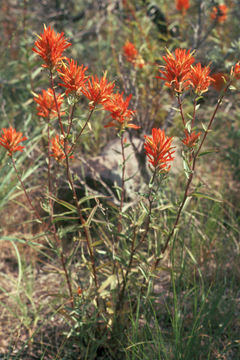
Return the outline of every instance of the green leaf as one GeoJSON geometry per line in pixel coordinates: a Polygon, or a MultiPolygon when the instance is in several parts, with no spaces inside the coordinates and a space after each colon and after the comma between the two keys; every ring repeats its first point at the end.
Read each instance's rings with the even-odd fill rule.
{"type": "MultiPolygon", "coordinates": [[[[185,127],[188,131],[190,134],[191,130],[191,120],[190,120],[186,123],[185,127]]],[[[189,114],[188,114],[191,119],[192,119],[192,116],[191,118],[189,114]]]]}
{"type": "Polygon", "coordinates": [[[183,206],[182,211],[184,212],[188,205],[192,197],[193,196],[188,196],[183,206]]]}
{"type": "Polygon", "coordinates": [[[89,226],[93,219],[93,215],[94,216],[96,211],[98,207],[98,205],[96,205],[91,211],[87,220],[85,223],[85,226],[89,226]]]}
{"type": "Polygon", "coordinates": [[[54,216],[53,222],[55,223],[59,221],[66,221],[75,220],[79,220],[79,217],[62,216],[61,216],[56,216],[55,218],[54,216]]]}
{"type": "Polygon", "coordinates": [[[205,124],[203,123],[202,122],[202,127],[205,132],[207,131],[207,128],[205,124]]]}
{"type": "Polygon", "coordinates": [[[98,293],[100,294],[110,285],[111,285],[111,289],[112,289],[116,288],[117,282],[117,278],[115,274],[114,274],[110,276],[102,283],[102,284],[100,288],[98,289],[98,293]]]}
{"type": "Polygon", "coordinates": [[[85,196],[78,201],[78,203],[79,205],[89,200],[99,198],[107,198],[107,196],[101,195],[88,195],[90,196],[85,196]]]}
{"type": "Polygon", "coordinates": [[[184,246],[190,257],[195,265],[197,265],[198,264],[196,259],[192,253],[186,245],[184,246]]]}
{"type": "Polygon", "coordinates": [[[91,247],[95,247],[102,244],[104,242],[101,240],[97,240],[99,241],[95,241],[95,242],[91,244],[91,247]]]}
{"type": "Polygon", "coordinates": [[[186,159],[183,159],[183,165],[185,174],[187,178],[188,179],[192,171],[191,170],[189,167],[188,163],[186,159]]]}
{"type": "Polygon", "coordinates": [[[72,211],[73,212],[77,212],[77,210],[76,206],[73,205],[63,200],[59,199],[56,197],[52,195],[47,194],[47,196],[59,204],[72,211]]]}
{"type": "Polygon", "coordinates": [[[215,153],[219,151],[217,149],[213,149],[211,150],[210,150],[203,152],[198,155],[199,157],[202,156],[206,155],[210,153],[215,153]]]}
{"type": "Polygon", "coordinates": [[[200,198],[204,198],[217,202],[224,202],[220,199],[217,199],[207,194],[206,194],[199,192],[195,192],[190,195],[193,196],[200,198]]]}

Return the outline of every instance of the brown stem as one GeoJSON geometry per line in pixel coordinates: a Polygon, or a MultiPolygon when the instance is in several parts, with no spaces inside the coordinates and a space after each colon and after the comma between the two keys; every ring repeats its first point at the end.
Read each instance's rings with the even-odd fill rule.
{"type": "MultiPolygon", "coordinates": [[[[194,155],[193,157],[193,161],[191,170],[185,190],[182,202],[179,208],[175,222],[171,231],[167,238],[165,243],[161,251],[162,254],[164,254],[172,237],[177,226],[184,206],[188,196],[188,192],[193,178],[196,165],[196,162],[200,151],[202,147],[208,133],[211,127],[216,114],[222,102],[224,96],[231,83],[230,81],[228,85],[227,85],[225,90],[219,99],[216,106],[208,125],[208,126],[204,134],[198,149],[194,155]]],[[[155,263],[154,268],[159,264],[160,258],[158,258],[155,263]]]]}
{"type": "Polygon", "coordinates": [[[12,163],[18,179],[24,192],[24,193],[31,208],[35,214],[37,218],[40,222],[41,223],[43,222],[38,212],[33,205],[31,200],[28,194],[24,184],[23,181],[22,181],[17,169],[14,158],[13,157],[12,155],[11,157],[12,163]]]}
{"type": "MultiPolygon", "coordinates": [[[[48,135],[48,191],[50,195],[51,193],[51,164],[50,147],[50,120],[49,117],[47,121],[48,129],[47,133],[48,135]]],[[[51,202],[51,199],[50,200],[51,202]]]]}
{"type": "Polygon", "coordinates": [[[129,261],[125,275],[124,277],[123,275],[123,286],[121,290],[120,291],[117,304],[116,307],[116,311],[118,312],[121,306],[123,298],[124,298],[125,291],[128,280],[128,276],[131,269],[132,264],[133,260],[133,259],[135,252],[136,230],[136,225],[134,228],[134,234],[132,243],[131,248],[130,258],[129,261]]]}
{"type": "Polygon", "coordinates": [[[152,197],[151,197],[153,189],[153,185],[155,177],[157,173],[157,168],[155,168],[151,181],[148,195],[149,209],[148,216],[145,227],[145,230],[137,246],[135,246],[136,238],[136,226],[134,229],[134,234],[132,243],[131,248],[130,257],[126,272],[123,281],[123,286],[120,292],[118,302],[115,310],[119,310],[123,299],[124,298],[125,290],[127,284],[128,278],[129,273],[131,269],[134,256],[135,252],[144,241],[149,230],[151,218],[153,199],[152,197]]]}
{"type": "Polygon", "coordinates": [[[96,290],[98,289],[98,282],[96,268],[94,255],[93,250],[91,244],[91,236],[88,227],[84,218],[82,214],[81,208],[79,204],[77,196],[76,191],[71,174],[70,169],[68,155],[66,152],[66,148],[65,150],[66,162],[67,173],[67,177],[73,194],[73,198],[75,202],[77,209],[80,221],[83,227],[85,233],[87,244],[88,249],[91,261],[93,275],[95,284],[96,290]]]}
{"type": "Polygon", "coordinates": [[[59,123],[62,135],[65,137],[65,133],[62,122],[60,112],[59,106],[58,106],[56,94],[54,84],[53,73],[51,69],[50,71],[50,84],[53,91],[54,100],[57,112],[58,118],[59,123]]]}
{"type": "Polygon", "coordinates": [[[61,261],[64,272],[68,287],[70,297],[71,307],[74,308],[74,299],[73,295],[72,288],[68,272],[66,266],[65,256],[64,255],[63,250],[61,250],[61,261]]]}
{"type": "Polygon", "coordinates": [[[194,104],[193,113],[191,125],[191,131],[193,129],[196,115],[196,104],[197,106],[196,100],[196,96],[194,99],[194,104]]]}
{"type": "Polygon", "coordinates": [[[82,134],[88,123],[89,122],[95,108],[96,107],[92,108],[86,121],[83,127],[77,136],[75,142],[71,147],[69,151],[69,153],[72,153],[76,145],[78,140],[82,134]]]}
{"type": "Polygon", "coordinates": [[[135,249],[136,252],[137,247],[139,247],[141,243],[143,243],[148,233],[150,225],[151,220],[152,206],[153,202],[153,198],[151,197],[153,188],[154,181],[158,170],[155,168],[151,181],[151,186],[149,190],[148,198],[149,206],[149,210],[146,224],[144,233],[143,233],[138,245],[137,246],[135,249]]]}
{"type": "Polygon", "coordinates": [[[70,109],[68,121],[68,126],[67,133],[66,137],[68,137],[70,133],[72,127],[73,117],[76,105],[77,104],[75,104],[71,106],[70,109]]]}
{"type": "MultiPolygon", "coordinates": [[[[26,189],[17,170],[15,162],[12,156],[11,157],[12,163],[18,179],[21,185],[25,195],[27,199],[30,206],[36,215],[38,219],[42,224],[43,222],[39,214],[32,204],[31,200],[27,193],[26,189]]],[[[65,275],[69,291],[71,302],[72,308],[74,308],[73,296],[71,284],[68,273],[66,268],[64,255],[62,249],[61,251],[61,261],[62,265],[65,275]]],[[[53,220],[53,214],[51,210],[50,209],[50,214],[52,227],[51,230],[58,245],[59,244],[60,246],[60,241],[57,235],[55,225],[52,220],[53,220]]]]}
{"type": "Polygon", "coordinates": [[[122,210],[124,201],[125,193],[125,177],[126,161],[124,147],[124,139],[123,135],[124,133],[122,132],[120,140],[121,140],[121,145],[122,161],[122,165],[121,188],[121,197],[119,211],[119,216],[117,230],[118,228],[118,233],[120,233],[122,229],[122,210]]]}

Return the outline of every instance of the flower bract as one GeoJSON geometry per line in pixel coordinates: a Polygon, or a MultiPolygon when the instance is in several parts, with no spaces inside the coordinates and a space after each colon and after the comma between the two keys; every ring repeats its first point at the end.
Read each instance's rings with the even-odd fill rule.
{"type": "Polygon", "coordinates": [[[48,68],[52,70],[57,66],[64,57],[62,55],[65,49],[72,45],[65,38],[63,33],[56,33],[49,25],[48,29],[44,24],[44,30],[42,34],[38,35],[38,39],[35,42],[35,48],[31,49],[40,56],[45,62],[42,67],[48,68]]]}
{"type": "Polygon", "coordinates": [[[185,138],[182,140],[183,144],[190,148],[193,148],[196,144],[200,135],[201,135],[201,132],[200,132],[196,134],[194,130],[192,133],[189,133],[187,129],[185,129],[185,138]]]}
{"type": "Polygon", "coordinates": [[[190,7],[189,0],[176,0],[176,8],[177,10],[183,12],[181,13],[185,13],[189,8],[190,7]]]}
{"type": "Polygon", "coordinates": [[[130,94],[124,101],[123,94],[124,93],[117,93],[112,95],[109,99],[104,105],[105,110],[109,111],[111,116],[113,120],[111,121],[106,125],[103,127],[116,127],[121,129],[122,130],[126,128],[126,127],[131,128],[137,129],[140,127],[136,125],[129,122],[133,119],[134,111],[128,108],[132,95],[130,94]]]}
{"type": "Polygon", "coordinates": [[[211,82],[215,82],[213,78],[209,76],[211,70],[210,70],[209,66],[206,66],[202,67],[200,63],[199,63],[194,66],[192,66],[189,75],[189,82],[194,89],[195,92],[199,95],[207,91],[211,82]]]}
{"type": "MultiPolygon", "coordinates": [[[[64,140],[62,137],[60,140],[59,135],[57,135],[51,139],[51,152],[50,156],[55,158],[56,161],[60,162],[66,158],[66,155],[64,149],[64,140]]],[[[66,151],[69,152],[70,146],[68,145],[67,144],[66,151]]],[[[73,156],[69,156],[69,158],[73,158],[73,156]]]]}
{"type": "Polygon", "coordinates": [[[138,52],[134,44],[127,40],[124,46],[123,47],[123,51],[125,56],[127,60],[127,61],[132,62],[134,62],[138,54],[138,52]]]}
{"type": "Polygon", "coordinates": [[[237,62],[234,67],[233,67],[231,72],[235,78],[235,79],[239,80],[240,78],[240,62],[237,62]]]}
{"type": "Polygon", "coordinates": [[[221,73],[222,72],[219,72],[211,74],[212,79],[215,81],[210,84],[215,88],[216,91],[220,92],[226,85],[226,81],[227,83],[228,78],[227,74],[221,73]]]}
{"type": "Polygon", "coordinates": [[[152,164],[154,168],[160,171],[169,171],[171,166],[169,163],[174,159],[172,155],[175,151],[172,146],[172,142],[173,138],[166,136],[164,130],[153,128],[152,131],[152,136],[145,136],[145,142],[144,146],[148,159],[148,161],[152,164]]]}
{"type": "Polygon", "coordinates": [[[58,109],[56,108],[56,104],[54,98],[53,90],[50,88],[47,90],[42,90],[42,94],[40,94],[34,97],[34,100],[37,104],[37,115],[38,115],[44,118],[48,118],[49,119],[54,117],[57,115],[57,111],[59,110],[61,116],[65,114],[65,112],[60,112],[60,109],[63,102],[63,95],[61,94],[56,94],[56,98],[57,104],[58,109]]]}
{"type": "Polygon", "coordinates": [[[2,134],[0,138],[0,145],[4,147],[7,151],[8,149],[8,155],[11,156],[12,156],[14,152],[20,151],[22,152],[24,148],[24,146],[20,146],[19,143],[21,143],[23,141],[27,140],[27,137],[22,137],[22,133],[21,132],[17,132],[15,128],[11,127],[9,128],[3,128],[2,130],[2,134]]]}
{"type": "Polygon", "coordinates": [[[191,66],[195,60],[190,50],[186,51],[185,49],[181,49],[177,48],[174,55],[168,51],[168,54],[165,56],[163,56],[163,60],[165,61],[166,65],[162,67],[164,69],[159,71],[162,75],[156,77],[160,79],[165,80],[165,85],[171,88],[177,92],[181,92],[189,87],[189,73],[191,66]]]}
{"type": "Polygon", "coordinates": [[[106,74],[104,74],[104,76],[99,80],[97,76],[89,78],[87,83],[85,87],[82,89],[82,93],[90,100],[90,104],[89,105],[92,110],[97,104],[103,104],[107,102],[112,94],[115,84],[113,83],[108,83],[107,79],[106,78],[106,74]]]}
{"type": "Polygon", "coordinates": [[[227,17],[228,8],[227,7],[225,4],[221,4],[221,5],[214,6],[210,15],[212,20],[218,19],[217,20],[218,23],[222,23],[226,21],[227,17]]]}
{"type": "Polygon", "coordinates": [[[134,44],[127,40],[124,46],[123,47],[123,52],[128,62],[132,63],[135,66],[141,68],[144,66],[144,61],[141,56],[138,52],[134,44]]]}
{"type": "Polygon", "coordinates": [[[59,74],[62,81],[63,82],[58,84],[66,88],[66,95],[70,95],[68,94],[71,93],[75,95],[80,95],[82,89],[84,85],[88,78],[85,74],[87,67],[82,66],[84,65],[78,66],[78,64],[73,59],[67,59],[68,64],[67,65],[64,61],[60,69],[58,69],[59,74]]]}

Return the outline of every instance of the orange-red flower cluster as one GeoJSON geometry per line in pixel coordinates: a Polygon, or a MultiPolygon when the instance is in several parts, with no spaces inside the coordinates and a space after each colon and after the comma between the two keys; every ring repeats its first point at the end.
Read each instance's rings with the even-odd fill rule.
{"type": "Polygon", "coordinates": [[[189,8],[190,7],[189,0],[176,0],[176,8],[177,10],[183,12],[181,13],[185,13],[189,8]]]}
{"type": "Polygon", "coordinates": [[[44,24],[44,32],[38,36],[38,40],[35,41],[35,48],[31,49],[35,52],[44,60],[45,64],[41,66],[53,70],[57,66],[64,57],[62,55],[64,50],[72,45],[64,37],[64,33],[56,33],[49,25],[48,29],[44,24]]]}
{"type": "Polygon", "coordinates": [[[60,109],[63,102],[63,95],[61,94],[56,94],[56,97],[58,109],[57,111],[56,104],[54,98],[53,90],[50,88],[46,91],[47,90],[42,90],[42,95],[40,94],[34,97],[34,100],[37,104],[37,115],[41,116],[41,117],[50,119],[51,118],[56,116],[58,111],[59,111],[61,116],[65,114],[65,112],[60,112],[60,109]]]}
{"type": "Polygon", "coordinates": [[[225,86],[228,79],[228,75],[220,72],[215,73],[211,74],[212,79],[214,80],[211,85],[215,88],[215,90],[219,92],[224,89],[225,86]]]}
{"type": "Polygon", "coordinates": [[[190,50],[181,49],[177,48],[174,55],[168,51],[167,55],[162,58],[166,62],[166,66],[162,66],[163,70],[159,70],[162,75],[156,77],[160,79],[165,80],[165,85],[171,88],[176,92],[180,93],[188,89],[190,85],[197,94],[201,94],[207,91],[210,84],[214,79],[209,76],[210,72],[210,68],[208,66],[202,67],[200,63],[199,63],[194,66],[192,66],[195,60],[190,50]]]}
{"type": "Polygon", "coordinates": [[[0,145],[4,147],[7,151],[8,149],[8,155],[11,156],[12,156],[14,152],[20,151],[22,152],[24,148],[24,146],[17,145],[23,141],[27,140],[28,139],[24,136],[23,138],[21,132],[17,132],[15,128],[11,127],[9,128],[3,128],[2,131],[2,135],[0,138],[0,145]]]}
{"type": "MultiPolygon", "coordinates": [[[[65,152],[64,149],[64,140],[62,137],[60,140],[59,135],[57,135],[51,139],[51,152],[50,156],[54,157],[56,161],[60,162],[66,158],[65,152]]],[[[70,147],[68,144],[66,147],[67,154],[69,152],[70,148],[70,147]]],[[[73,155],[72,155],[68,158],[73,158],[73,155]]]]}
{"type": "Polygon", "coordinates": [[[138,52],[134,44],[127,40],[124,46],[123,47],[123,52],[128,62],[132,63],[135,66],[141,68],[144,66],[144,61],[141,56],[138,52]]]}
{"type": "Polygon", "coordinates": [[[233,68],[231,73],[233,73],[233,76],[236,78],[234,79],[238,79],[239,81],[240,77],[240,62],[237,62],[233,68]]]}
{"type": "Polygon", "coordinates": [[[173,89],[178,92],[181,92],[189,87],[189,72],[193,63],[194,63],[195,59],[189,49],[186,53],[186,49],[181,49],[177,48],[175,51],[175,56],[168,51],[168,55],[162,57],[166,64],[164,67],[163,65],[164,70],[159,70],[162,76],[158,76],[158,78],[166,81],[165,85],[173,89]]]}
{"type": "Polygon", "coordinates": [[[69,93],[73,93],[75,95],[80,95],[82,89],[84,85],[88,78],[85,74],[85,71],[88,69],[82,65],[80,66],[72,59],[67,58],[68,65],[64,61],[61,67],[58,71],[60,75],[60,77],[63,82],[58,84],[66,88],[66,95],[69,95],[69,93]]]}
{"type": "MultiPolygon", "coordinates": [[[[105,127],[114,126],[123,131],[127,126],[138,130],[139,127],[131,123],[133,117],[134,111],[128,108],[131,97],[131,95],[124,100],[123,93],[113,93],[115,83],[107,81],[106,73],[100,79],[96,76],[88,76],[84,75],[88,67],[80,66],[72,59],[62,56],[63,51],[70,45],[64,37],[64,33],[56,34],[53,29],[44,27],[44,31],[35,43],[36,48],[32,49],[44,59],[45,63],[43,66],[47,67],[51,70],[56,69],[61,80],[59,85],[65,88],[66,95],[78,96],[82,94],[88,98],[90,110],[93,110],[99,104],[103,105],[104,109],[110,112],[111,120],[105,127]]],[[[37,104],[38,115],[47,118],[54,116],[59,110],[61,116],[65,113],[60,111],[63,100],[62,95],[54,95],[53,89],[48,89],[47,91],[43,90],[42,95],[35,96],[34,100],[37,104]]],[[[133,62],[135,66],[140,66],[140,57],[134,45],[127,41],[124,48],[126,55],[129,61],[133,62]]],[[[57,159],[63,159],[65,155],[62,149],[62,142],[57,135],[52,141],[52,155],[57,159]]]]}
{"type": "Polygon", "coordinates": [[[183,144],[190,148],[193,148],[196,144],[198,139],[201,134],[201,132],[200,132],[196,134],[194,130],[192,133],[189,133],[187,129],[185,129],[185,139],[182,140],[183,144]]]}
{"type": "Polygon", "coordinates": [[[207,91],[209,87],[211,82],[215,82],[213,78],[209,76],[211,70],[210,70],[209,66],[202,67],[200,63],[199,63],[192,67],[191,68],[189,76],[189,81],[191,85],[197,94],[199,95],[207,91]]]}
{"type": "Polygon", "coordinates": [[[213,7],[212,11],[210,15],[212,20],[218,19],[217,20],[218,23],[222,23],[226,21],[227,17],[228,8],[227,7],[225,4],[223,4],[213,7]]]}
{"type": "Polygon", "coordinates": [[[173,138],[166,136],[164,130],[153,128],[152,131],[152,136],[145,136],[145,142],[144,146],[148,159],[148,161],[152,164],[154,168],[160,171],[169,171],[171,166],[169,163],[174,159],[172,155],[175,151],[172,146],[172,142],[173,138]]]}
{"type": "Polygon", "coordinates": [[[86,86],[82,88],[82,92],[90,101],[89,105],[91,110],[92,109],[98,104],[105,104],[109,99],[113,92],[113,89],[115,85],[114,83],[108,83],[106,78],[106,74],[104,74],[104,76],[99,80],[97,76],[92,76],[88,81],[86,86]]]}
{"type": "Polygon", "coordinates": [[[117,93],[112,95],[109,99],[104,105],[105,110],[109,111],[113,120],[111,121],[106,125],[103,127],[116,127],[121,129],[122,130],[126,128],[126,127],[131,128],[137,129],[140,127],[138,126],[128,122],[132,120],[135,111],[128,109],[129,103],[131,99],[132,95],[129,95],[124,101],[123,97],[123,93],[117,93]]]}

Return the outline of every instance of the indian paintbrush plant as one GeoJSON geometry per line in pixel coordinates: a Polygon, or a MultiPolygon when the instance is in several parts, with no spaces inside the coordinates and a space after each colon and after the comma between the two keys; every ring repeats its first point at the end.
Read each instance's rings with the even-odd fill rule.
{"type": "MultiPolygon", "coordinates": [[[[184,170],[186,177],[186,182],[174,221],[164,228],[157,228],[156,221],[159,195],[162,190],[174,164],[174,159],[176,150],[173,137],[169,137],[163,129],[153,127],[151,134],[142,134],[141,129],[134,119],[137,109],[131,109],[131,94],[125,94],[112,82],[108,80],[106,71],[100,79],[97,75],[88,75],[88,68],[65,55],[65,51],[71,46],[63,33],[57,33],[50,27],[44,26],[43,33],[37,36],[33,50],[42,60],[46,75],[46,90],[34,95],[37,115],[47,123],[47,183],[44,195],[47,203],[48,215],[43,217],[35,207],[18,170],[15,154],[24,150],[28,146],[24,135],[12,127],[2,129],[0,145],[5,148],[14,168],[18,179],[37,222],[41,223],[46,236],[58,255],[68,290],[68,301],[58,307],[63,307],[79,332],[86,319],[94,318],[96,325],[96,337],[101,338],[107,333],[107,338],[116,342],[115,329],[125,329],[128,323],[130,310],[136,309],[136,294],[140,292],[141,298],[146,299],[149,287],[154,281],[154,276],[165,253],[170,248],[173,239],[177,240],[177,233],[184,207],[189,200],[199,194],[193,182],[196,170],[205,142],[211,131],[216,115],[229,88],[239,77],[239,63],[233,66],[230,74],[222,76],[219,97],[208,123],[204,125],[198,123],[197,115],[199,98],[204,96],[210,85],[216,81],[216,76],[211,76],[210,66],[203,66],[199,63],[195,64],[194,51],[177,48],[173,53],[168,50],[159,69],[158,81],[164,81],[166,86],[176,98],[182,123],[181,133],[175,135],[181,138],[184,170]],[[119,204],[112,209],[113,214],[104,216],[107,211],[100,204],[101,197],[90,194],[84,198],[79,198],[76,188],[76,181],[72,168],[72,163],[78,155],[79,146],[87,130],[91,132],[91,125],[96,111],[104,111],[106,115],[106,123],[102,124],[102,128],[112,128],[113,133],[118,135],[121,146],[121,186],[117,188],[119,204]],[[127,146],[126,135],[130,129],[143,138],[148,170],[152,177],[144,192],[135,196],[136,200],[130,206],[126,206],[126,165],[128,161],[125,152],[127,146]],[[57,224],[58,218],[54,206],[55,202],[63,203],[57,194],[53,169],[55,161],[62,167],[71,192],[73,201],[71,205],[65,203],[66,208],[70,209],[78,223],[78,235],[70,250],[64,249],[57,224]],[[85,275],[81,284],[77,284],[78,274],[73,273],[71,267],[74,258],[80,257],[84,268],[85,275]],[[76,120],[76,109],[86,101],[86,117],[84,123],[79,127],[76,120]],[[184,110],[184,97],[190,98],[193,106],[192,114],[186,117],[184,110]],[[84,206],[89,199],[95,199],[95,205],[91,208],[84,206]],[[153,235],[157,238],[156,244],[150,246],[149,238],[153,235]]],[[[140,71],[144,67],[144,62],[133,44],[127,41],[123,48],[126,60],[140,71]]],[[[178,11],[186,12],[189,6],[189,1],[176,1],[178,11]]],[[[223,22],[223,13],[219,14],[215,10],[212,16],[223,22]]]]}

